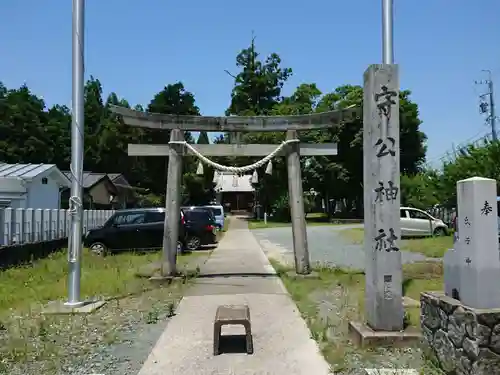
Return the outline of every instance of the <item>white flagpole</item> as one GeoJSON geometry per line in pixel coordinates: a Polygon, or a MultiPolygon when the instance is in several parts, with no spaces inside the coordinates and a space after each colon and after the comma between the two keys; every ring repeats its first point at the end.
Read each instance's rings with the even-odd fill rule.
{"type": "Polygon", "coordinates": [[[394,64],[393,38],[393,0],[382,0],[382,33],[383,55],[383,64],[394,64]]]}
{"type": "Polygon", "coordinates": [[[84,7],[84,0],[73,0],[72,27],[72,112],[71,139],[71,195],[69,204],[71,213],[70,230],[68,241],[68,263],[69,267],[68,288],[68,300],[65,305],[71,307],[78,307],[85,304],[80,299],[81,264],[82,242],[82,220],[83,216],[82,203],[83,152],[84,148],[84,7]]]}

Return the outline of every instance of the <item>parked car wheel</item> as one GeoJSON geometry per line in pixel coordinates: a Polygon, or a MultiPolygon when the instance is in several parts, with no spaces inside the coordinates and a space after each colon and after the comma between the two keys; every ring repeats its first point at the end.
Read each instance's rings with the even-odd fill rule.
{"type": "Polygon", "coordinates": [[[201,240],[199,237],[195,236],[190,236],[192,237],[189,237],[186,243],[186,247],[189,251],[193,251],[198,249],[201,245],[201,240]]]}
{"type": "Polygon", "coordinates": [[[184,251],[184,245],[181,241],[177,241],[177,254],[182,254],[184,251]]]}
{"type": "Polygon", "coordinates": [[[107,255],[108,253],[108,249],[106,246],[106,245],[101,242],[95,242],[91,244],[89,248],[92,253],[96,255],[103,256],[107,255]]]}
{"type": "Polygon", "coordinates": [[[446,230],[443,228],[436,228],[434,231],[434,235],[437,236],[446,236],[447,234],[446,230]]]}

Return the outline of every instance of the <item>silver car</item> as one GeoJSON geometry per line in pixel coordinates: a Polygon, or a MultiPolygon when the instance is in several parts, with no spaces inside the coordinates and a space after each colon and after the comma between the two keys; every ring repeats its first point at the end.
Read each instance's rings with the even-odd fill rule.
{"type": "Polygon", "coordinates": [[[433,217],[426,212],[415,208],[407,207],[400,207],[400,214],[401,236],[430,236],[434,235],[439,236],[444,236],[448,234],[448,226],[441,220],[433,217]]]}

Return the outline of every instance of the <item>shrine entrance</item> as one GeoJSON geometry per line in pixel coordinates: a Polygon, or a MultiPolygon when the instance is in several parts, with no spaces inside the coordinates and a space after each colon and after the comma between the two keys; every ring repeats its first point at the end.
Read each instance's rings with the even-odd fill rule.
{"type": "Polygon", "coordinates": [[[216,202],[224,207],[225,212],[243,211],[250,212],[254,205],[256,200],[255,189],[252,184],[252,175],[246,174],[241,176],[230,172],[222,172],[215,170],[213,181],[216,185],[214,188],[216,196],[216,202]]]}
{"type": "MultiPolygon", "coordinates": [[[[137,111],[122,107],[114,106],[111,111],[121,116],[126,125],[153,129],[170,130],[170,143],[165,145],[128,144],[128,156],[161,156],[168,157],[168,175],[166,191],[166,212],[180,212],[180,197],[182,173],[182,156],[193,155],[199,159],[199,172],[204,164],[218,171],[239,174],[253,172],[252,179],[257,176],[256,170],[266,166],[266,173],[272,173],[272,159],[285,156],[288,174],[289,203],[291,212],[295,267],[297,274],[310,274],[311,268],[308,248],[300,162],[300,156],[337,155],[337,145],[333,143],[314,144],[300,143],[298,131],[326,129],[354,120],[358,116],[359,108],[352,108],[315,114],[294,116],[257,116],[245,117],[241,116],[221,117],[157,114],[137,111]],[[183,135],[185,131],[230,132],[286,132],[286,140],[280,144],[190,144],[185,141],[183,135]],[[241,167],[225,166],[210,160],[215,156],[235,156],[264,157],[255,163],[241,167]]],[[[173,276],[177,274],[176,263],[179,222],[177,215],[166,215],[163,245],[162,276],[173,276]]]]}

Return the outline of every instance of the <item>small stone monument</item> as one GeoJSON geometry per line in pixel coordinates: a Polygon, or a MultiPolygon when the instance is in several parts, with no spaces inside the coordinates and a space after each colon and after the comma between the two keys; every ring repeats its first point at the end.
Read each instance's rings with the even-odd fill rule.
{"type": "Polygon", "coordinates": [[[478,177],[474,177],[457,182],[457,195],[459,211],[458,226],[459,238],[457,242],[457,260],[459,264],[459,289],[460,301],[467,306],[480,309],[495,308],[500,308],[500,260],[498,250],[498,215],[496,201],[496,180],[478,177]]]}
{"type": "Polygon", "coordinates": [[[444,258],[444,284],[445,292],[425,292],[421,294],[421,327],[423,335],[424,350],[427,357],[435,357],[446,375],[468,374],[473,375],[500,375],[500,261],[498,251],[498,244],[496,192],[496,180],[474,177],[457,182],[458,208],[458,234],[453,249],[448,250],[444,258]]]}

